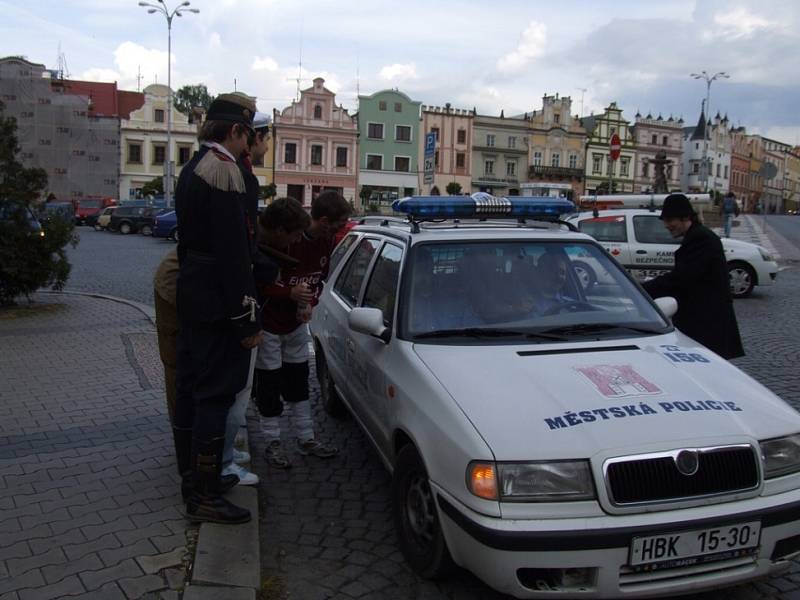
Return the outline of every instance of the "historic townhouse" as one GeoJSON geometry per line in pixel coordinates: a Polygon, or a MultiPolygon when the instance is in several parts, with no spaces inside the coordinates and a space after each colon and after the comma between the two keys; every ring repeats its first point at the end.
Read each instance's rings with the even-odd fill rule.
{"type": "Polygon", "coordinates": [[[800,208],[800,146],[796,146],[786,155],[786,164],[785,169],[786,173],[785,206],[785,210],[791,210],[797,212],[800,208]]]}
{"type": "MultiPolygon", "coordinates": [[[[130,199],[140,197],[142,187],[155,178],[164,176],[167,144],[167,118],[166,114],[169,98],[169,87],[159,84],[152,84],[143,89],[142,102],[130,114],[129,118],[123,118],[120,123],[121,147],[121,161],[119,199],[130,199]]],[[[170,156],[173,163],[173,191],[182,166],[187,163],[198,148],[197,135],[197,123],[190,123],[189,117],[173,107],[171,123],[171,151],[170,156]]]]}
{"type": "Polygon", "coordinates": [[[445,194],[447,185],[452,182],[460,184],[462,193],[469,192],[472,186],[471,169],[471,155],[474,112],[463,109],[455,109],[448,103],[443,107],[422,105],[419,150],[420,162],[424,160],[424,138],[426,133],[434,133],[436,137],[434,180],[432,184],[424,184],[424,174],[421,167],[419,177],[419,189],[422,194],[434,192],[445,194]]]}
{"type": "Polygon", "coordinates": [[[475,114],[473,119],[472,174],[471,187],[462,191],[483,191],[499,196],[520,195],[519,181],[525,181],[525,172],[527,165],[528,150],[527,145],[528,121],[522,118],[505,118],[502,112],[499,117],[480,115],[475,114]]]}
{"type": "Polygon", "coordinates": [[[742,210],[746,212],[752,212],[754,204],[751,197],[750,183],[751,179],[751,164],[750,149],[748,141],[748,136],[744,127],[731,128],[731,166],[729,191],[734,193],[742,210]]]}
{"type": "Polygon", "coordinates": [[[527,179],[532,182],[555,183],[570,183],[576,198],[584,192],[586,130],[581,124],[580,119],[571,113],[571,100],[569,96],[560,98],[558,94],[554,96],[543,95],[542,109],[534,111],[529,118],[528,170],[527,179]]]}
{"type": "Polygon", "coordinates": [[[702,110],[696,127],[683,127],[683,163],[682,186],[685,191],[696,192],[708,191],[724,195],[729,191],[732,147],[732,140],[727,116],[721,117],[718,112],[713,121],[706,119],[702,110]],[[704,146],[707,142],[708,147],[706,153],[708,168],[707,184],[703,181],[704,173],[702,164],[704,152],[704,146]]]}
{"type": "Polygon", "coordinates": [[[787,183],[787,171],[786,167],[788,156],[792,150],[792,146],[770,138],[762,137],[762,142],[764,150],[764,161],[775,165],[776,172],[775,176],[770,178],[764,178],[764,186],[762,198],[762,202],[768,212],[781,214],[786,210],[787,183]]]}
{"type": "Polygon", "coordinates": [[[356,120],[341,106],[336,106],[334,93],[324,87],[324,78],[313,79],[313,86],[301,92],[300,99],[275,115],[275,181],[278,196],[292,196],[309,207],[311,200],[323,190],[332,189],[338,191],[355,206],[359,207],[359,200],[356,193],[358,164],[357,145],[358,130],[356,120]]]}
{"type": "Polygon", "coordinates": [[[636,147],[635,192],[640,193],[653,191],[656,173],[656,162],[666,159],[664,171],[668,191],[681,191],[681,172],[683,147],[682,140],[682,119],[675,120],[672,116],[664,120],[660,114],[655,118],[650,114],[644,117],[637,111],[633,131],[636,147]]]}
{"type": "Polygon", "coordinates": [[[601,115],[591,116],[580,119],[581,125],[586,129],[588,136],[585,155],[585,180],[586,194],[607,193],[609,188],[609,175],[611,175],[611,191],[615,193],[632,193],[634,189],[634,167],[636,155],[636,148],[629,121],[622,117],[622,109],[618,108],[616,102],[612,102],[601,115]],[[609,148],[611,136],[616,133],[621,140],[621,151],[619,159],[615,161],[610,160],[609,148]]]}
{"type": "Polygon", "coordinates": [[[420,102],[414,101],[405,94],[396,90],[384,90],[371,95],[359,96],[359,109],[357,115],[359,138],[359,196],[366,199],[368,205],[377,204],[389,205],[393,199],[417,194],[420,167],[419,152],[420,102]]]}

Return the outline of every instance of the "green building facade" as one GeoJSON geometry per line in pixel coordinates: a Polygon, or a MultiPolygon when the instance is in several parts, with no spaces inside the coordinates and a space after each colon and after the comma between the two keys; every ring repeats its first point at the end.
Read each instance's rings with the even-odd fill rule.
{"type": "Polygon", "coordinates": [[[358,179],[359,193],[366,208],[390,204],[392,200],[417,193],[419,171],[421,167],[419,156],[420,107],[421,103],[412,100],[405,94],[397,90],[385,90],[366,96],[359,96],[359,107],[357,115],[359,134],[359,170],[358,179]]]}

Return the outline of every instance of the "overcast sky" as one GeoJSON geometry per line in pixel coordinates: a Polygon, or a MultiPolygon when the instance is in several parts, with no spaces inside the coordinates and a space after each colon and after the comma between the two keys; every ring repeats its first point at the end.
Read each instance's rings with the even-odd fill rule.
{"type": "MultiPolygon", "coordinates": [[[[682,116],[688,124],[696,123],[706,85],[689,77],[693,71],[728,72],[732,78],[712,83],[711,112],[727,113],[732,123],[791,144],[800,144],[800,0],[663,0],[657,3],[634,0],[427,0],[361,0],[192,0],[201,13],[174,19],[172,46],[172,88],[204,82],[213,94],[238,89],[258,97],[259,110],[285,107],[295,95],[298,75],[304,89],[319,75],[344,106],[355,110],[357,96],[395,87],[424,103],[476,109],[483,114],[518,114],[540,108],[544,93],[572,96],[574,113],[590,114],[616,100],[631,121],[636,112],[682,116]]],[[[167,26],[163,16],[148,13],[133,0],[0,0],[0,55],[21,55],[55,69],[60,45],[71,78],[118,82],[121,89],[136,90],[139,70],[143,87],[155,81],[167,83],[167,26]]],[[[176,0],[166,0],[168,8],[176,7],[176,0]]]]}

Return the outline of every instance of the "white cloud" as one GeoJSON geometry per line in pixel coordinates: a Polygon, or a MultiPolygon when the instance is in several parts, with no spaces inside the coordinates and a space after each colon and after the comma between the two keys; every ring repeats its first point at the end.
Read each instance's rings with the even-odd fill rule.
{"type": "Polygon", "coordinates": [[[262,57],[256,56],[251,67],[252,70],[258,71],[262,70],[271,71],[278,71],[278,63],[272,58],[268,56],[262,57]]]}
{"type": "Polygon", "coordinates": [[[85,71],[80,75],[80,79],[85,81],[104,82],[120,81],[121,79],[120,74],[116,71],[112,69],[98,68],[92,68],[85,71]]]}
{"type": "Polygon", "coordinates": [[[404,64],[396,63],[395,64],[384,66],[380,71],[380,77],[387,81],[417,79],[416,65],[413,63],[404,64]]]}
{"type": "Polygon", "coordinates": [[[497,60],[497,68],[502,72],[506,74],[516,72],[520,70],[533,60],[542,55],[545,49],[547,38],[547,28],[545,24],[535,21],[531,21],[520,37],[520,41],[516,49],[497,60]]]}
{"type": "MultiPolygon", "coordinates": [[[[146,48],[130,41],[126,41],[119,45],[114,52],[114,62],[120,75],[120,88],[137,89],[137,77],[140,72],[143,80],[142,87],[150,84],[157,80],[161,84],[167,84],[167,52],[146,48]]],[[[173,66],[175,62],[175,56],[173,52],[172,58],[173,66]]],[[[173,67],[173,79],[176,74],[173,67]]]]}
{"type": "Polygon", "coordinates": [[[776,23],[766,19],[749,11],[743,7],[739,7],[732,11],[727,11],[723,13],[718,13],[714,15],[714,22],[717,26],[714,32],[714,37],[721,37],[739,39],[743,38],[746,39],[751,37],[760,30],[772,28],[776,23]]]}
{"type": "Polygon", "coordinates": [[[209,47],[215,50],[218,50],[222,48],[222,42],[220,34],[217,32],[212,32],[209,36],[209,47]]]}

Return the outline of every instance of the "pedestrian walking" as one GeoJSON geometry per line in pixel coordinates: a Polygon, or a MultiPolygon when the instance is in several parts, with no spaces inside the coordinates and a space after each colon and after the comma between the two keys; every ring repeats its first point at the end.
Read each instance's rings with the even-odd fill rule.
{"type": "Polygon", "coordinates": [[[179,231],[177,297],[179,327],[177,344],[176,453],[186,488],[191,490],[186,503],[186,514],[191,520],[241,524],[250,520],[250,511],[233,504],[223,497],[220,480],[227,414],[237,395],[246,385],[250,363],[250,349],[257,345],[260,338],[246,209],[246,187],[237,159],[245,149],[251,136],[255,105],[250,99],[237,94],[222,94],[212,101],[198,137],[202,147],[182,169],[175,194],[177,221],[179,231]]]}
{"type": "Polygon", "coordinates": [[[715,233],[701,224],[689,200],[684,194],[677,193],[666,196],[660,218],[674,238],[683,238],[675,254],[674,269],[642,285],[653,298],[668,296],[676,297],[679,309],[672,320],[676,328],[726,359],[736,358],[744,355],[730,290],[728,270],[721,241],[715,233]]]}
{"type": "Polygon", "coordinates": [[[311,213],[311,224],[299,242],[290,246],[287,253],[298,261],[298,265],[283,269],[277,282],[266,291],[266,303],[262,313],[263,333],[256,361],[256,397],[261,419],[261,430],[266,442],[265,455],[270,465],[279,468],[290,468],[291,463],[284,452],[281,440],[280,419],[286,402],[291,407],[290,421],[297,451],[301,454],[329,458],[338,454],[338,449],[315,438],[309,395],[309,349],[310,337],[307,324],[310,319],[313,306],[317,303],[328,268],[336,233],[346,222],[351,210],[349,203],[336,191],[325,191],[312,200],[311,213]]]}
{"type": "Polygon", "coordinates": [[[739,216],[740,212],[738,203],[733,192],[729,192],[723,199],[722,208],[724,223],[724,235],[726,238],[730,238],[731,230],[734,218],[739,216]]]}

